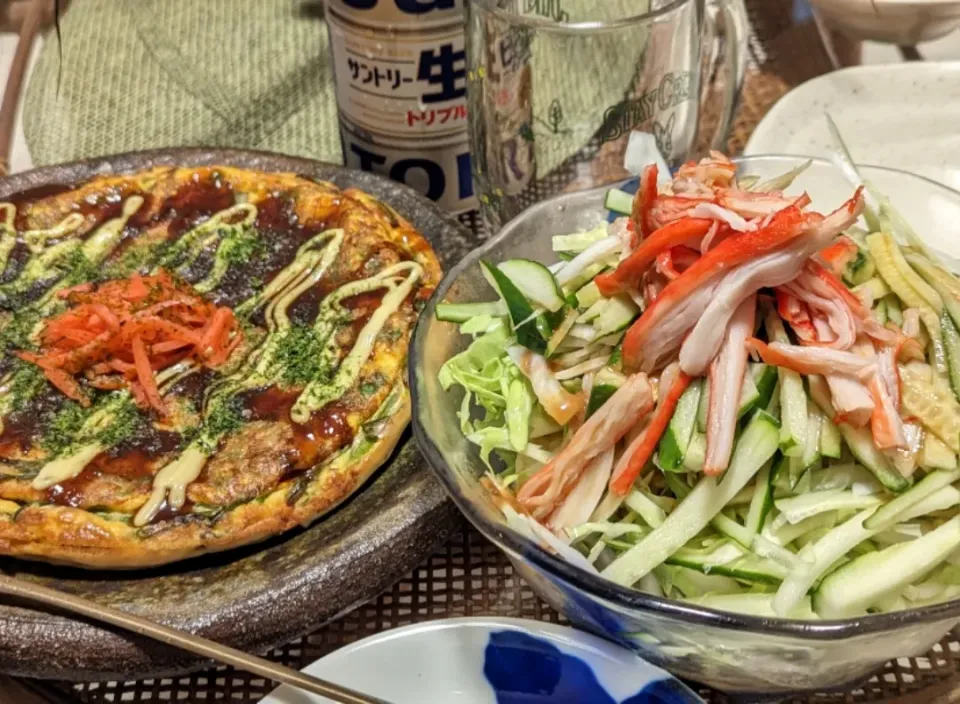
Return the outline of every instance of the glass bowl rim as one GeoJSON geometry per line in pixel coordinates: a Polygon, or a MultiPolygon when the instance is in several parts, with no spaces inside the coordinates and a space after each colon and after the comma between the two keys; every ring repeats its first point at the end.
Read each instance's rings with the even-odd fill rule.
{"type": "MultiPolygon", "coordinates": [[[[558,577],[575,589],[627,611],[647,611],[697,625],[810,640],[845,638],[894,631],[914,625],[934,622],[960,616],[960,598],[938,604],[888,613],[819,621],[760,617],[708,608],[645,593],[623,586],[579,568],[545,550],[532,540],[488,520],[460,488],[458,480],[421,423],[420,410],[423,399],[417,382],[419,353],[426,343],[426,326],[421,322],[433,318],[436,303],[442,300],[464,272],[477,264],[483,256],[510,238],[516,222],[572,197],[604,193],[612,186],[603,186],[590,190],[556,196],[532,206],[505,225],[501,231],[461,259],[444,277],[422,311],[414,333],[407,365],[412,407],[412,426],[415,439],[428,464],[462,513],[484,536],[502,550],[516,555],[551,575],[558,577]]],[[[766,154],[733,158],[738,165],[748,165],[751,161],[780,159],[801,163],[809,159],[794,155],[766,154]]],[[[960,201],[960,192],[927,178],[894,168],[860,165],[867,168],[890,171],[921,179],[941,188],[960,201]]],[[[830,160],[809,157],[815,163],[833,166],[830,160]]]]}

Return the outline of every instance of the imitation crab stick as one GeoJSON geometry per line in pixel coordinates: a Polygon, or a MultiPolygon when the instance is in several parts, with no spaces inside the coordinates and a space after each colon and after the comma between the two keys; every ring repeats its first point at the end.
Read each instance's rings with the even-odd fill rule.
{"type": "MultiPolygon", "coordinates": [[[[641,176],[640,185],[634,200],[631,217],[634,227],[633,234],[636,239],[637,235],[642,240],[649,236],[655,230],[651,216],[651,211],[658,195],[658,180],[659,172],[656,163],[646,166],[641,176]]],[[[632,244],[637,245],[636,240],[632,244]]]]}
{"type": "Polygon", "coordinates": [[[612,296],[628,288],[636,287],[641,276],[662,252],[676,246],[699,242],[709,231],[713,221],[708,219],[687,218],[672,222],[657,230],[640,242],[636,249],[612,272],[596,276],[595,281],[601,292],[606,296],[612,296]]]}
{"type": "Polygon", "coordinates": [[[657,299],[630,328],[624,341],[623,356],[625,364],[631,367],[639,367],[644,343],[647,337],[657,324],[664,318],[689,294],[705,284],[707,280],[748,260],[780,247],[801,234],[805,228],[805,219],[799,209],[790,207],[778,212],[766,227],[728,238],[706,253],[677,279],[668,284],[657,299]]]}
{"type": "Polygon", "coordinates": [[[628,463],[619,470],[612,478],[610,484],[610,490],[621,496],[628,494],[633,484],[652,455],[673,415],[680,397],[693,379],[683,373],[679,372],[657,409],[641,441],[632,454],[628,463]]]}

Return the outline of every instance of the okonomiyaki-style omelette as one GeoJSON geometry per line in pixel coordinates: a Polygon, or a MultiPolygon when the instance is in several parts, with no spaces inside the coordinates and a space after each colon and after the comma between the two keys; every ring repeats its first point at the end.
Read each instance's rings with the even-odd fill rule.
{"type": "Polygon", "coordinates": [[[54,194],[26,193],[0,205],[0,554],[97,567],[120,568],[155,565],[253,542],[316,519],[349,496],[390,455],[410,417],[404,370],[408,343],[417,316],[442,274],[429,244],[395,210],[364,193],[288,174],[264,173],[224,167],[166,168],[122,176],[106,176],[54,194]]]}

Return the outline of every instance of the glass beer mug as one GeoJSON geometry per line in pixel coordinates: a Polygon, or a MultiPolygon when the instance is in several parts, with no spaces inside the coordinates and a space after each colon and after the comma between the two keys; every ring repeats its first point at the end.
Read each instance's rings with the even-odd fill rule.
{"type": "Polygon", "coordinates": [[[742,0],[471,0],[467,5],[468,104],[473,178],[485,222],[492,233],[529,205],[559,193],[583,190],[620,181],[631,176],[624,167],[624,155],[631,133],[645,132],[672,168],[690,157],[697,141],[703,107],[704,81],[721,62],[725,67],[722,113],[711,145],[723,148],[744,75],[747,23],[742,0]]]}

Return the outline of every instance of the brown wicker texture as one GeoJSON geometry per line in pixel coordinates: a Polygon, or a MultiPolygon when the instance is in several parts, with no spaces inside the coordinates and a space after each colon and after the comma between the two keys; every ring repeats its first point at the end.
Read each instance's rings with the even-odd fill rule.
{"type": "MultiPolygon", "coordinates": [[[[511,616],[562,623],[563,617],[541,601],[514,571],[504,555],[467,524],[461,533],[383,595],[317,632],[268,654],[271,659],[300,668],[344,645],[385,630],[416,622],[459,616],[511,616]]],[[[751,25],[750,60],[745,89],[729,143],[730,153],[739,153],[759,120],[780,97],[793,87],[832,68],[812,21],[796,24],[791,18],[791,0],[747,0],[751,25]]],[[[52,700],[63,701],[64,695],[85,703],[118,702],[256,702],[273,689],[274,684],[225,667],[180,678],[104,684],[30,683],[33,688],[46,687],[52,700]]],[[[898,660],[887,664],[876,676],[853,691],[798,698],[791,702],[848,702],[891,701],[942,704],[960,701],[960,630],[956,630],[924,657],[898,660]]],[[[858,62],[859,46],[835,36],[834,49],[843,65],[858,62]]],[[[729,698],[717,692],[700,687],[700,694],[709,702],[726,702],[729,698]]],[[[479,227],[473,213],[460,217],[467,227],[479,227]]],[[[707,100],[707,119],[715,101],[707,100]]]]}

